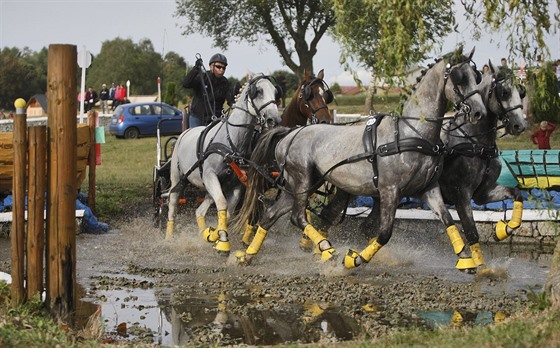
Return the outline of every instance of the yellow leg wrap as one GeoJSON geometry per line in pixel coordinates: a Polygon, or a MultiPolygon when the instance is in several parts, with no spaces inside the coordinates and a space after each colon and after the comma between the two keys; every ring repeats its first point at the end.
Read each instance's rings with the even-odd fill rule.
{"type": "Polygon", "coordinates": [[[494,237],[495,241],[501,241],[505,239],[512,234],[512,231],[520,227],[522,221],[523,203],[519,201],[514,201],[514,205],[512,214],[512,218],[508,223],[502,220],[497,223],[496,228],[496,233],[494,237]]]}
{"type": "Polygon", "coordinates": [[[476,243],[470,246],[473,261],[477,267],[485,264],[484,258],[479,243],[476,243]]]}
{"type": "Polygon", "coordinates": [[[226,210],[222,210],[218,211],[218,221],[217,230],[220,231],[227,231],[227,214],[226,210]]]}
{"type": "Polygon", "coordinates": [[[463,324],[463,317],[459,311],[458,313],[455,309],[450,322],[451,326],[452,326],[456,328],[461,327],[463,324]]]}
{"type": "Polygon", "coordinates": [[[325,239],[311,224],[309,224],[305,227],[304,232],[304,234],[311,239],[311,240],[314,244],[318,244],[325,239]]]}
{"type": "MultiPolygon", "coordinates": [[[[326,238],[319,232],[310,224],[309,224],[304,228],[304,233],[315,245],[319,245],[322,241],[326,241],[326,238]]],[[[325,250],[320,250],[321,254],[321,260],[324,261],[329,260],[334,255],[335,251],[336,250],[332,247],[329,248],[325,250]]]]}
{"type": "Polygon", "coordinates": [[[447,228],[447,233],[449,237],[453,247],[455,254],[459,254],[463,249],[464,247],[464,243],[458,229],[456,225],[452,225],[447,228]]]}
{"type": "Polygon", "coordinates": [[[455,267],[460,270],[472,270],[476,269],[476,265],[473,259],[471,258],[459,258],[455,267]]]}
{"type": "Polygon", "coordinates": [[[306,217],[308,222],[310,223],[311,221],[311,211],[308,209],[306,209],[306,217]]]}
{"type": "Polygon", "coordinates": [[[512,229],[516,229],[517,228],[521,225],[522,219],[523,206],[523,202],[518,201],[514,201],[512,216],[512,219],[508,222],[508,226],[512,229]]]}
{"type": "Polygon", "coordinates": [[[174,229],[174,220],[170,220],[167,222],[166,231],[165,239],[170,239],[173,237],[174,229]]]}
{"type": "Polygon", "coordinates": [[[257,253],[258,253],[267,234],[267,231],[260,226],[259,226],[251,243],[247,249],[247,251],[246,251],[248,255],[253,255],[257,253]]]}
{"type": "Polygon", "coordinates": [[[380,249],[383,246],[375,240],[366,247],[360,254],[361,257],[367,262],[369,262],[373,257],[380,249]]]}
{"type": "Polygon", "coordinates": [[[205,240],[212,243],[217,241],[219,238],[218,230],[212,227],[207,227],[203,232],[203,236],[204,240],[205,240]]]}
{"type": "Polygon", "coordinates": [[[203,231],[207,228],[205,218],[205,216],[199,216],[195,219],[197,219],[197,223],[199,231],[203,231]]]}
{"type": "Polygon", "coordinates": [[[252,235],[253,235],[254,229],[255,228],[251,225],[247,223],[246,224],[245,231],[244,231],[242,239],[242,243],[246,246],[247,246],[250,244],[252,235]]]}
{"type": "Polygon", "coordinates": [[[215,248],[218,252],[226,253],[230,253],[231,247],[230,243],[228,239],[227,232],[225,231],[219,231],[219,239],[216,241],[215,248]]]}

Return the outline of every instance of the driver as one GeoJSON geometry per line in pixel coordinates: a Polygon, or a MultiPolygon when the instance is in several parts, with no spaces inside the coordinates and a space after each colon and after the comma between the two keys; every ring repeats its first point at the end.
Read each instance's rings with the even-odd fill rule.
{"type": "Polygon", "coordinates": [[[234,101],[234,95],[229,81],[224,75],[227,65],[227,59],[223,54],[217,53],[212,56],[209,62],[209,70],[205,70],[203,66],[203,62],[201,58],[197,59],[194,67],[188,72],[183,81],[183,88],[193,88],[193,95],[189,118],[188,117],[189,128],[200,126],[206,126],[212,122],[213,118],[220,117],[222,112],[225,101],[231,107],[234,101]]]}

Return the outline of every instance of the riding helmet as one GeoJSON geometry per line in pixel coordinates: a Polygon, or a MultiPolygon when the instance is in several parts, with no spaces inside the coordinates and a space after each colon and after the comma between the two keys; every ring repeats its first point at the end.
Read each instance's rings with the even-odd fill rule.
{"type": "Polygon", "coordinates": [[[209,64],[211,64],[215,62],[218,62],[224,64],[226,67],[227,65],[227,59],[223,54],[217,53],[212,56],[209,62],[209,64]]]}

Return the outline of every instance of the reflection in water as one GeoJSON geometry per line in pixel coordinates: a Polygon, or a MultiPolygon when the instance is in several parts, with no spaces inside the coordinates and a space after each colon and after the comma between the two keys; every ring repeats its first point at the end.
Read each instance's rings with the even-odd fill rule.
{"type": "Polygon", "coordinates": [[[293,342],[305,343],[347,340],[353,339],[359,331],[355,321],[336,312],[334,308],[320,308],[319,304],[311,304],[308,311],[296,306],[279,310],[251,310],[244,313],[233,313],[226,308],[224,301],[199,298],[190,298],[187,303],[172,305],[162,303],[166,317],[171,323],[174,344],[183,345],[191,343],[228,345],[232,344],[271,345],[293,342]]]}
{"type": "Polygon", "coordinates": [[[442,327],[451,327],[456,328],[468,325],[485,325],[493,323],[500,323],[506,318],[506,314],[503,312],[498,312],[494,313],[485,311],[486,312],[475,312],[452,310],[446,311],[418,311],[419,316],[424,320],[429,327],[434,329],[442,327]]]}

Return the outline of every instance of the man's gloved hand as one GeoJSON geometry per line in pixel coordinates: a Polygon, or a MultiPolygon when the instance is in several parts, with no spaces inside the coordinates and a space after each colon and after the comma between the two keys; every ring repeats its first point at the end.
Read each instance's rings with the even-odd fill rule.
{"type": "Polygon", "coordinates": [[[200,58],[199,58],[196,60],[195,67],[200,69],[201,68],[203,67],[203,63],[204,64],[202,59],[200,58]]]}

